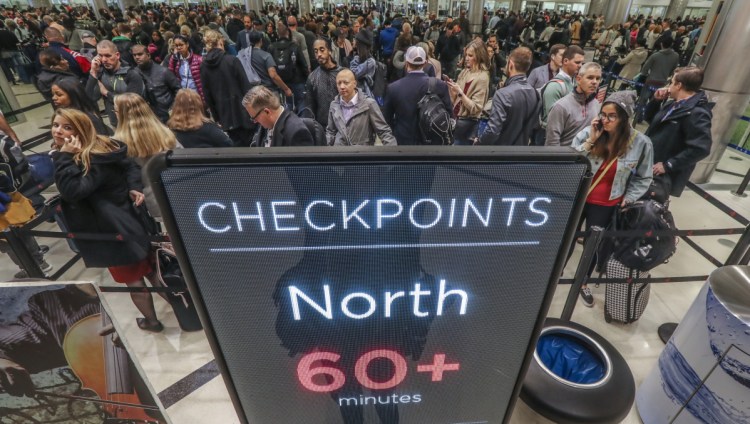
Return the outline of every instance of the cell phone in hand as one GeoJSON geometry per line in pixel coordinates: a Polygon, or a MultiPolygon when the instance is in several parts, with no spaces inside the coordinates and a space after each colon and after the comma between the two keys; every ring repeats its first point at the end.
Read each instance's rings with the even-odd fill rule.
{"type": "Polygon", "coordinates": [[[598,132],[603,130],[603,123],[600,121],[596,123],[595,126],[598,132]]]}

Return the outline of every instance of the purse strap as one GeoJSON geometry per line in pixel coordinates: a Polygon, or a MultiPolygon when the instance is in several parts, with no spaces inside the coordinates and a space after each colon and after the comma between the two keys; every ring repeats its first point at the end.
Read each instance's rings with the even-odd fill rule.
{"type": "Polygon", "coordinates": [[[618,159],[619,158],[615,157],[609,162],[590,187],[587,193],[587,196],[591,194],[598,184],[600,183],[611,167],[618,159]]]}
{"type": "MultiPolygon", "coordinates": [[[[591,193],[601,181],[607,173],[611,167],[620,157],[616,157],[611,160],[590,187],[587,193],[587,196],[591,194],[591,193]]],[[[628,144],[632,144],[638,133],[638,131],[632,128],[632,132],[628,144]]]]}

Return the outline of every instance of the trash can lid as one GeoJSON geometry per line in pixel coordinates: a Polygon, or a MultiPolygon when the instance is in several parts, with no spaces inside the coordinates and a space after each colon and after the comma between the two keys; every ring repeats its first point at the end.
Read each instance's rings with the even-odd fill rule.
{"type": "Polygon", "coordinates": [[[712,272],[708,279],[709,284],[714,294],[726,309],[740,320],[750,326],[750,266],[743,266],[733,265],[719,268],[712,272]]]}

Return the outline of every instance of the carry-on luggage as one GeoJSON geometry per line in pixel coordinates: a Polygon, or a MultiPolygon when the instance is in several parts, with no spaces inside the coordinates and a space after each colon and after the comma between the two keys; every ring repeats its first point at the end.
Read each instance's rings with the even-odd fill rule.
{"type": "MultiPolygon", "coordinates": [[[[648,303],[650,295],[650,283],[646,282],[612,283],[606,285],[605,292],[604,314],[606,322],[617,321],[624,323],[631,323],[637,321],[642,315],[648,303]]],[[[615,278],[644,279],[650,278],[650,273],[645,271],[639,271],[627,267],[612,257],[607,261],[606,268],[606,278],[615,278]]]]}
{"type": "Polygon", "coordinates": [[[156,248],[155,256],[156,278],[158,283],[165,287],[180,288],[181,290],[166,293],[169,302],[174,312],[180,327],[184,331],[199,331],[203,328],[200,322],[195,306],[187,288],[185,281],[174,252],[162,246],[156,248]]]}

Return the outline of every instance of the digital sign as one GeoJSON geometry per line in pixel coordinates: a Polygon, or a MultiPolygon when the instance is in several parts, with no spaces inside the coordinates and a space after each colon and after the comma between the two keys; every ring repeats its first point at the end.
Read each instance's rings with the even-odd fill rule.
{"type": "Polygon", "coordinates": [[[507,421],[569,246],[590,175],[588,161],[568,149],[546,150],[541,154],[513,148],[443,149],[393,147],[379,148],[312,150],[261,149],[261,153],[232,149],[177,152],[149,163],[149,173],[213,349],[241,421],[251,423],[495,423],[507,421]]]}

